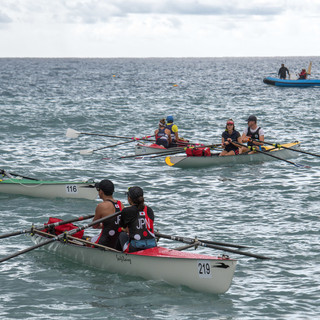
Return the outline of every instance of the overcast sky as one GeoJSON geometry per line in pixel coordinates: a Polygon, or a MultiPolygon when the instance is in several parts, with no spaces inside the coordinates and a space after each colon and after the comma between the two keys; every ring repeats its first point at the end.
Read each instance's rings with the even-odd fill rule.
{"type": "Polygon", "coordinates": [[[248,56],[315,56],[320,54],[320,0],[314,0],[152,0],[0,0],[0,57],[203,57],[248,56]]]}

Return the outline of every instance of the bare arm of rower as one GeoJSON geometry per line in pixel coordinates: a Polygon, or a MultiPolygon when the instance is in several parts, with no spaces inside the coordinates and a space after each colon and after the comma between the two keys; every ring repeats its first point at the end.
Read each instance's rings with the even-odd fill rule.
{"type": "MultiPolygon", "coordinates": [[[[108,201],[109,202],[103,202],[98,204],[95,211],[95,215],[93,219],[93,221],[97,220],[109,215],[113,214],[115,211],[114,207],[112,203],[108,201]]],[[[103,224],[101,223],[93,226],[93,228],[100,229],[103,227],[103,224]]]]}

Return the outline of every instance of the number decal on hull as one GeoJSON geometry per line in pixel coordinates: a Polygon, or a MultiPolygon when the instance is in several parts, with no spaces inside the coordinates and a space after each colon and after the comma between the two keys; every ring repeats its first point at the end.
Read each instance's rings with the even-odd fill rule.
{"type": "Polygon", "coordinates": [[[212,278],[212,275],[210,263],[206,260],[198,260],[197,263],[198,270],[198,274],[200,278],[212,278]]]}
{"type": "Polygon", "coordinates": [[[66,185],[66,193],[69,194],[76,194],[78,193],[78,189],[77,185],[66,185]]]}

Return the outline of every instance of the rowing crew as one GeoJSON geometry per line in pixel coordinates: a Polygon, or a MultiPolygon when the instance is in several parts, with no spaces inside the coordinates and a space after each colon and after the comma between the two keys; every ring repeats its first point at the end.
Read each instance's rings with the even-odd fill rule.
{"type": "MultiPolygon", "coordinates": [[[[242,137],[240,134],[235,128],[234,122],[231,118],[227,121],[225,130],[222,134],[222,148],[224,149],[220,154],[220,156],[238,155],[239,154],[249,152],[255,152],[251,150],[254,147],[260,150],[263,145],[264,137],[264,132],[262,128],[257,126],[257,120],[256,116],[252,115],[247,119],[248,126],[243,132],[242,137]],[[247,143],[247,147],[240,145],[243,143],[247,143]]],[[[159,128],[155,130],[156,144],[168,148],[177,146],[181,140],[178,134],[178,127],[172,122],[174,121],[173,116],[169,116],[165,119],[161,119],[159,122],[159,128]]]]}
{"type": "Polygon", "coordinates": [[[98,228],[102,229],[100,234],[91,238],[91,242],[102,245],[125,252],[133,252],[146,249],[151,248],[156,246],[153,223],[154,221],[154,214],[152,209],[144,204],[144,197],[142,188],[136,186],[128,188],[127,197],[130,206],[125,208],[121,201],[113,198],[114,188],[114,184],[109,180],[105,179],[95,185],[99,193],[99,197],[104,201],[97,205],[93,221],[97,220],[121,211],[121,214],[106,221],[100,224],[94,225],[93,228],[98,228]]]}
{"type": "Polygon", "coordinates": [[[174,120],[173,116],[169,115],[166,119],[161,119],[159,122],[159,127],[155,132],[156,143],[157,145],[161,145],[166,148],[177,147],[177,144],[180,139],[178,133],[178,129],[177,125],[174,124],[174,120]]]}
{"type": "Polygon", "coordinates": [[[222,134],[222,146],[224,149],[220,154],[220,156],[238,155],[239,154],[248,152],[253,154],[253,148],[258,148],[258,150],[262,150],[263,143],[264,139],[264,132],[262,128],[257,126],[257,120],[256,116],[252,115],[247,118],[248,127],[243,131],[242,137],[235,129],[234,121],[231,118],[227,121],[225,130],[222,134]],[[247,143],[247,147],[243,146],[242,143],[247,143]]]}

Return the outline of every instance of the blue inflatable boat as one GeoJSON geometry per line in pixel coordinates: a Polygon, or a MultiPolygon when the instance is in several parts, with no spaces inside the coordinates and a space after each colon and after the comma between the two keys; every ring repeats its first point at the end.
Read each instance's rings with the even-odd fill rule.
{"type": "Polygon", "coordinates": [[[287,80],[271,77],[267,77],[263,79],[263,82],[266,84],[283,87],[307,87],[320,86],[320,80],[315,79],[295,80],[287,80]]]}

